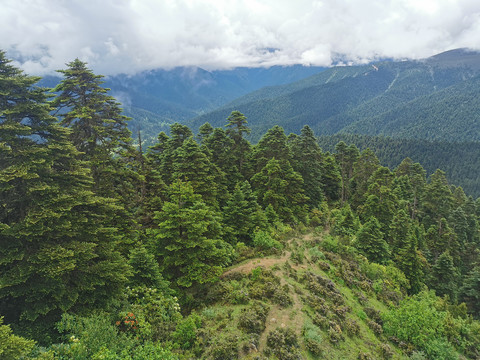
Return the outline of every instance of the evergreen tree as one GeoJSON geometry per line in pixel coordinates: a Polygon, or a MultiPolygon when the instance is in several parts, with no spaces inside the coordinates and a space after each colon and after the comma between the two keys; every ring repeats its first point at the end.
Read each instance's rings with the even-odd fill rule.
{"type": "Polygon", "coordinates": [[[248,169],[245,169],[245,164],[251,150],[251,146],[249,142],[243,136],[250,134],[251,130],[247,125],[248,123],[245,116],[238,111],[234,111],[228,116],[226,125],[227,129],[226,132],[229,137],[234,141],[234,145],[232,150],[232,154],[235,160],[235,163],[239,172],[245,176],[248,169]]]}
{"type": "Polygon", "coordinates": [[[282,165],[273,157],[259,173],[255,174],[252,178],[252,183],[260,203],[265,209],[268,205],[272,205],[273,209],[279,216],[282,221],[293,223],[299,221],[303,221],[306,215],[306,203],[308,199],[303,192],[303,180],[300,174],[295,172],[288,161],[282,165]]]}
{"type": "Polygon", "coordinates": [[[168,282],[166,282],[161,274],[158,262],[156,261],[155,256],[148,251],[145,247],[142,245],[131,249],[128,263],[132,269],[132,276],[129,280],[129,285],[132,287],[143,287],[160,289],[164,290],[168,288],[168,282]]]}
{"type": "Polygon", "coordinates": [[[434,224],[439,224],[441,218],[448,219],[453,205],[453,195],[444,172],[440,170],[436,170],[434,174],[430,177],[430,182],[426,187],[422,199],[422,212],[423,218],[422,220],[426,227],[428,227],[434,224]]]}
{"type": "Polygon", "coordinates": [[[368,190],[364,195],[365,203],[359,206],[359,214],[362,220],[366,220],[372,216],[378,219],[382,228],[382,232],[386,235],[388,234],[389,226],[395,213],[397,206],[397,198],[390,188],[393,180],[393,175],[388,168],[383,167],[379,167],[371,176],[368,181],[368,190]]]}
{"type": "Polygon", "coordinates": [[[174,171],[173,178],[189,182],[193,188],[195,192],[201,195],[206,203],[210,205],[217,205],[220,196],[219,189],[224,183],[224,174],[215,165],[210,162],[208,158],[191,136],[175,151],[173,167],[174,171]]]}
{"type": "Polygon", "coordinates": [[[222,128],[215,128],[210,135],[203,140],[203,145],[207,146],[210,161],[218,167],[226,176],[226,184],[231,192],[237,183],[243,180],[243,176],[239,172],[235,158],[233,155],[233,151],[235,143],[226,133],[222,128]]]}
{"type": "Polygon", "coordinates": [[[334,157],[328,153],[324,155],[321,172],[322,175],[321,182],[323,186],[323,192],[328,201],[335,201],[341,198],[341,184],[342,180],[338,166],[335,161],[334,157]]]}
{"type": "Polygon", "coordinates": [[[0,156],[0,313],[6,314],[8,322],[28,322],[37,320],[36,325],[49,327],[63,312],[110,305],[119,295],[130,271],[125,261],[115,249],[120,234],[111,225],[111,221],[118,209],[111,201],[94,195],[91,191],[93,182],[85,163],[79,160],[79,153],[69,140],[70,130],[60,126],[50,114],[52,109],[48,103],[45,90],[34,86],[38,78],[25,75],[19,70],[10,65],[4,54],[0,53],[0,156]]]}
{"type": "Polygon", "coordinates": [[[426,172],[419,163],[415,163],[407,156],[399,165],[395,170],[396,180],[395,178],[397,190],[395,191],[398,198],[407,202],[409,206],[411,217],[414,220],[417,216],[420,199],[422,198],[424,189],[426,184],[426,172]]]}
{"type": "Polygon", "coordinates": [[[381,230],[381,227],[378,221],[375,217],[371,217],[358,231],[355,246],[358,250],[366,256],[368,260],[374,262],[382,264],[386,262],[389,258],[389,251],[388,246],[383,237],[384,235],[381,230]]]}
{"type": "Polygon", "coordinates": [[[322,166],[323,158],[321,150],[318,144],[313,131],[309,126],[306,125],[302,128],[300,136],[294,138],[290,143],[292,158],[291,162],[293,169],[301,175],[304,181],[304,185],[305,195],[309,198],[308,205],[312,208],[317,208],[324,198],[323,192],[322,175],[322,166]]]}
{"type": "Polygon", "coordinates": [[[425,235],[428,248],[433,258],[434,259],[430,259],[432,263],[436,262],[439,255],[449,249],[450,255],[454,257],[455,262],[459,262],[459,246],[456,235],[447,222],[443,217],[439,222],[438,226],[433,224],[427,231],[426,236],[425,235]]]}
{"type": "Polygon", "coordinates": [[[253,154],[254,168],[257,173],[261,171],[270,160],[274,158],[279,161],[282,166],[292,159],[290,149],[288,146],[288,141],[283,129],[277,125],[267,131],[262,137],[254,149],[253,154]]]}
{"type": "Polygon", "coordinates": [[[352,195],[351,206],[355,209],[364,203],[365,199],[365,195],[368,189],[370,176],[380,167],[379,161],[375,154],[368,148],[363,151],[357,160],[354,165],[353,172],[353,176],[351,182],[352,191],[352,195]]]}
{"type": "Polygon", "coordinates": [[[350,238],[356,234],[359,229],[359,220],[357,216],[353,212],[347,202],[342,208],[339,214],[339,218],[336,221],[334,225],[334,230],[335,234],[345,237],[350,238]]]}
{"type": "Polygon", "coordinates": [[[214,129],[207,121],[206,123],[202,125],[199,127],[199,131],[197,137],[198,140],[200,144],[204,144],[206,140],[207,139],[208,139],[214,130],[214,129]]]}
{"type": "Polygon", "coordinates": [[[412,226],[410,218],[404,209],[400,208],[397,212],[393,218],[389,227],[388,238],[389,247],[393,253],[397,253],[400,248],[405,248],[406,243],[412,235],[412,226]]]}
{"type": "MultiPolygon", "coordinates": [[[[404,232],[404,229],[398,229],[398,225],[402,226],[397,223],[394,227],[396,230],[394,236],[402,236],[401,241],[394,241],[398,246],[395,251],[391,252],[395,254],[395,261],[398,268],[404,273],[406,278],[409,280],[410,287],[407,292],[411,295],[419,293],[423,287],[423,280],[424,276],[423,271],[423,264],[422,257],[419,252],[417,246],[417,241],[412,230],[404,232]]],[[[399,213],[397,220],[403,219],[406,215],[405,211],[404,213],[399,213]]]]}
{"type": "Polygon", "coordinates": [[[170,186],[170,201],[165,202],[161,211],[157,212],[155,218],[157,228],[151,229],[151,247],[159,262],[161,270],[167,278],[182,287],[189,287],[195,283],[202,283],[215,281],[231,260],[232,250],[231,246],[221,240],[222,233],[220,216],[203,202],[201,196],[194,193],[192,186],[182,181],[177,181],[170,186]]]}
{"type": "Polygon", "coordinates": [[[177,149],[179,149],[187,139],[193,137],[192,131],[187,126],[175,123],[170,126],[170,137],[167,137],[165,134],[159,133],[159,142],[150,150],[154,151],[155,155],[152,155],[159,165],[158,170],[165,184],[170,185],[175,179],[173,175],[175,171],[174,167],[177,159],[177,149]]]}
{"type": "Polygon", "coordinates": [[[61,124],[72,129],[71,140],[78,150],[83,153],[82,158],[89,161],[97,189],[97,193],[105,196],[116,197],[116,192],[121,192],[124,199],[127,195],[125,188],[119,190],[118,187],[126,184],[118,184],[118,180],[128,176],[133,177],[135,173],[129,172],[124,160],[130,158],[135,158],[134,150],[131,145],[131,133],[127,127],[128,118],[122,114],[122,110],[115,98],[107,94],[110,89],[102,88],[103,76],[94,74],[87,66],[85,62],[76,59],[66,65],[69,67],[65,70],[57,70],[65,77],[52,91],[59,93],[52,102],[53,106],[57,108],[57,113],[61,119],[61,124]],[[116,157],[112,157],[115,153],[116,157]]]}
{"type": "Polygon", "coordinates": [[[454,265],[453,259],[448,250],[440,255],[432,268],[429,281],[429,286],[436,291],[437,296],[441,296],[448,295],[451,301],[456,301],[457,294],[458,270],[454,265]]]}
{"type": "Polygon", "coordinates": [[[460,293],[460,299],[465,302],[473,313],[476,318],[480,318],[480,265],[476,265],[468,274],[465,278],[460,293]]]}
{"type": "Polygon", "coordinates": [[[346,201],[350,198],[350,182],[353,176],[353,167],[360,155],[358,148],[353,144],[349,146],[346,145],[345,142],[341,141],[335,147],[336,155],[335,153],[335,158],[340,169],[340,174],[342,179],[341,188],[341,199],[342,203],[346,201]]]}
{"type": "Polygon", "coordinates": [[[230,238],[230,243],[241,241],[247,243],[251,242],[256,228],[263,228],[266,221],[265,215],[262,212],[254,196],[249,183],[246,181],[241,184],[237,184],[233,193],[223,209],[224,219],[224,223],[226,226],[227,237],[230,238]]]}

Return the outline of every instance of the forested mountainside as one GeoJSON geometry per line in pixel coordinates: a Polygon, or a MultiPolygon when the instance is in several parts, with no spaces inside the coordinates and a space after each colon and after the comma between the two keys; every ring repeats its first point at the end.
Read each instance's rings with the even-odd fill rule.
{"type": "Polygon", "coordinates": [[[343,133],[354,133],[370,135],[386,135],[394,137],[449,141],[480,141],[480,116],[478,97],[480,90],[479,74],[480,68],[480,54],[461,49],[448,52],[420,61],[383,62],[372,65],[358,66],[335,67],[295,83],[282,86],[265,88],[244,96],[221,108],[193,119],[186,124],[196,129],[208,120],[213,126],[219,126],[232,110],[238,110],[248,115],[252,129],[252,140],[256,141],[264,131],[275,124],[282,126],[288,132],[298,132],[306,123],[320,135],[343,133]]]}
{"type": "Polygon", "coordinates": [[[144,152],[134,146],[120,105],[102,86],[102,80],[77,59],[68,64],[53,92],[35,86],[39,79],[22,73],[0,51],[0,354],[3,359],[278,359],[474,359],[480,357],[480,203],[449,182],[440,169],[427,178],[423,165],[406,158],[393,170],[383,167],[374,153],[339,141],[332,154],[322,151],[312,129],[305,125],[299,134],[288,134],[278,125],[267,130],[255,146],[245,138],[251,130],[244,114],[234,110],[219,128],[204,123],[195,137],[190,127],[176,123],[158,135],[156,144],[144,152]]]}
{"type": "MultiPolygon", "coordinates": [[[[166,70],[162,69],[147,71],[132,75],[121,74],[104,78],[106,87],[111,89],[111,95],[123,104],[125,115],[132,117],[129,127],[132,132],[136,133],[141,130],[145,143],[149,145],[153,144],[158,133],[167,129],[169,125],[175,122],[181,122],[198,115],[215,109],[241,96],[266,86],[280,85],[297,81],[322,71],[323,68],[313,66],[309,67],[296,65],[294,66],[275,66],[268,68],[237,68],[230,70],[207,71],[200,68],[186,68],[182,67],[166,70]]],[[[40,85],[53,88],[58,84],[61,78],[53,76],[48,76],[41,80],[40,85]]]]}
{"type": "Polygon", "coordinates": [[[381,164],[392,169],[396,168],[405,158],[409,157],[415,162],[421,163],[429,176],[439,169],[445,171],[447,179],[452,183],[462,187],[465,192],[475,198],[480,196],[480,153],[480,142],[455,143],[449,142],[408,139],[351,134],[338,134],[319,137],[319,144],[323,151],[334,152],[335,147],[340,141],[357,146],[361,151],[370,148],[379,159],[381,164]]]}

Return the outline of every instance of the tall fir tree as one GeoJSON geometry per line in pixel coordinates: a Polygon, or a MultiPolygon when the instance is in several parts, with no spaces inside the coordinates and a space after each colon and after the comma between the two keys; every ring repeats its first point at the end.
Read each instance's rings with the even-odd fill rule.
{"type": "Polygon", "coordinates": [[[25,75],[11,65],[4,53],[0,52],[0,275],[0,313],[6,315],[8,321],[32,327],[44,327],[43,332],[48,333],[49,328],[62,312],[90,309],[107,306],[118,298],[129,273],[129,267],[115,248],[120,236],[110,221],[118,209],[110,200],[96,196],[92,193],[93,183],[87,164],[79,159],[79,153],[70,141],[70,130],[60,126],[55,118],[50,115],[52,109],[47,102],[48,97],[44,89],[33,86],[40,79],[25,75]]]}
{"type": "Polygon", "coordinates": [[[246,119],[245,115],[238,111],[233,111],[228,117],[226,126],[227,128],[226,133],[234,142],[232,153],[235,160],[235,163],[238,170],[245,178],[249,171],[246,163],[251,151],[251,145],[244,137],[249,134],[250,134],[251,130],[248,126],[248,122],[246,119]]]}
{"type": "Polygon", "coordinates": [[[342,179],[341,186],[341,198],[342,204],[349,199],[351,194],[350,185],[351,180],[353,176],[353,167],[360,155],[358,148],[353,144],[347,146],[345,142],[341,141],[335,147],[335,158],[339,166],[340,170],[340,174],[342,179]]]}
{"type": "Polygon", "coordinates": [[[169,187],[170,193],[170,199],[163,205],[162,210],[156,213],[155,220],[157,227],[150,230],[152,251],[159,262],[161,270],[169,280],[182,287],[189,287],[196,283],[203,283],[215,281],[222,272],[224,267],[230,263],[232,255],[232,247],[222,240],[221,218],[219,214],[206,205],[200,195],[194,193],[192,186],[188,183],[178,180],[169,187]]]}
{"type": "Polygon", "coordinates": [[[304,195],[303,186],[303,180],[300,174],[295,172],[288,161],[282,165],[282,163],[274,158],[272,158],[259,173],[255,174],[252,178],[252,183],[260,204],[265,208],[271,205],[282,221],[290,223],[303,222],[305,219],[307,208],[306,204],[309,199],[304,195]]]}
{"type": "Polygon", "coordinates": [[[294,138],[289,142],[292,158],[291,162],[293,169],[301,175],[304,181],[304,185],[305,195],[309,198],[308,202],[309,208],[317,208],[324,199],[322,179],[322,171],[323,155],[313,132],[311,128],[307,125],[302,128],[300,136],[294,138]]]}
{"type": "Polygon", "coordinates": [[[67,70],[57,70],[65,77],[53,90],[57,95],[51,103],[57,110],[57,114],[61,119],[61,124],[72,129],[71,134],[71,141],[82,154],[82,159],[89,161],[97,189],[97,193],[114,198],[120,191],[124,199],[128,194],[125,187],[129,186],[118,180],[129,176],[134,178],[135,172],[129,170],[125,160],[137,158],[131,143],[131,133],[127,127],[128,117],[124,116],[119,104],[114,97],[107,94],[110,89],[101,87],[103,75],[95,75],[87,66],[85,62],[76,59],[67,64],[67,70]]]}
{"type": "Polygon", "coordinates": [[[358,250],[366,256],[368,260],[374,262],[382,264],[386,263],[390,255],[388,245],[384,239],[384,234],[382,233],[380,224],[375,217],[371,217],[358,231],[355,246],[358,250]]]}

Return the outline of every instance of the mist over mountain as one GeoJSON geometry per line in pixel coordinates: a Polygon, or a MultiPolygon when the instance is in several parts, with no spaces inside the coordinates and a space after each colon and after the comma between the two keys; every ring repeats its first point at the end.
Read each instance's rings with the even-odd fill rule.
{"type": "MultiPolygon", "coordinates": [[[[296,66],[275,66],[268,68],[237,68],[230,70],[207,71],[200,68],[190,67],[180,67],[170,70],[161,69],[146,71],[133,75],[120,74],[106,77],[104,86],[111,89],[110,94],[117,98],[124,108],[125,114],[133,118],[129,126],[134,133],[140,128],[145,138],[156,138],[159,132],[168,129],[168,125],[177,122],[183,122],[189,119],[213,110],[243,95],[267,86],[275,86],[291,83],[318,73],[325,69],[320,67],[295,65],[296,66]]],[[[60,81],[60,77],[46,76],[40,81],[42,86],[53,87],[60,81]]]]}
{"type": "Polygon", "coordinates": [[[360,66],[334,67],[305,79],[290,84],[260,89],[244,96],[212,112],[197,117],[186,123],[196,129],[207,121],[214,126],[221,126],[231,111],[238,110],[245,114],[253,131],[252,139],[258,139],[258,135],[275,124],[282,126],[288,132],[298,133],[303,125],[309,125],[319,134],[353,133],[373,135],[385,135],[395,137],[455,141],[480,141],[480,115],[478,97],[480,90],[480,53],[462,49],[449,51],[420,61],[383,62],[360,66]]]}

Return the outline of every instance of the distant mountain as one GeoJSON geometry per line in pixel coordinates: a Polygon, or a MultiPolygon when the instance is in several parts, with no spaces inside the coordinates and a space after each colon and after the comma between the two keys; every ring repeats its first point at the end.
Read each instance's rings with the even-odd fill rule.
{"type": "Polygon", "coordinates": [[[389,137],[349,134],[335,134],[337,135],[319,136],[319,144],[323,151],[334,152],[336,144],[343,140],[347,145],[354,144],[361,150],[368,148],[375,152],[382,165],[394,169],[407,157],[421,164],[429,176],[439,169],[445,171],[447,178],[451,184],[462,187],[466,194],[476,198],[480,198],[480,146],[480,142],[468,142],[464,143],[433,141],[426,140],[393,138],[389,137]]]}
{"type": "MultiPolygon", "coordinates": [[[[140,127],[147,138],[156,137],[160,131],[165,130],[165,124],[170,124],[177,121],[183,121],[215,109],[243,95],[264,87],[291,83],[323,71],[324,67],[286,66],[277,66],[266,68],[238,68],[230,70],[207,71],[200,68],[187,68],[181,67],[170,70],[159,70],[146,71],[133,75],[122,74],[114,76],[106,77],[104,86],[111,89],[110,94],[114,96],[121,102],[126,114],[134,118],[130,127],[134,132],[140,127]]],[[[41,80],[41,86],[53,87],[59,82],[60,78],[52,76],[48,76],[41,80]]]]}
{"type": "Polygon", "coordinates": [[[252,140],[256,140],[267,129],[275,124],[281,125],[288,132],[298,133],[303,125],[308,124],[320,135],[343,133],[352,133],[435,140],[460,141],[480,141],[480,53],[458,48],[420,61],[382,62],[369,65],[341,67],[335,67],[291,84],[263,88],[239,98],[215,111],[193,118],[186,123],[195,129],[207,121],[214,126],[223,126],[226,118],[232,110],[238,110],[246,115],[252,130],[252,140]]]}

